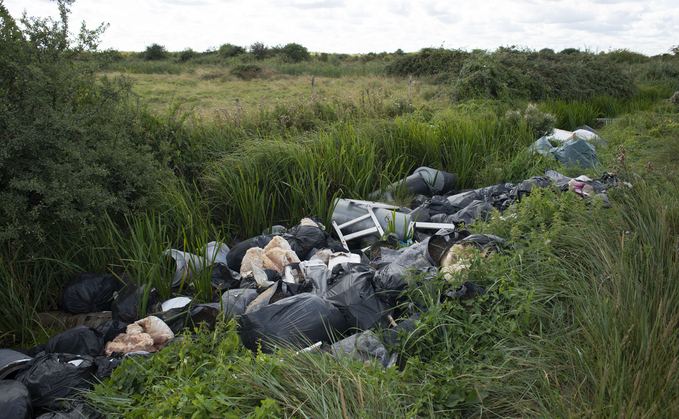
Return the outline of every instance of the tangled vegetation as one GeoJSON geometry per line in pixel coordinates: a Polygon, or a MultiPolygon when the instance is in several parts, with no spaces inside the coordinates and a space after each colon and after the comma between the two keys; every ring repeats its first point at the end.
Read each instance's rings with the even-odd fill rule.
{"type": "MultiPolygon", "coordinates": [[[[402,294],[402,321],[419,312],[415,330],[390,349],[403,355],[399,369],[333,360],[317,354],[285,351],[270,355],[243,350],[234,324],[220,323],[215,330],[196,329],[148,359],[130,358],[86,396],[92,407],[111,417],[497,417],[594,416],[676,417],[679,413],[679,364],[678,200],[679,107],[669,99],[679,88],[679,55],[650,57],[624,50],[599,54],[571,49],[558,52],[501,48],[491,52],[436,49],[357,56],[310,54],[301,45],[240,47],[225,43],[216,51],[171,53],[150,60],[142,53],[97,52],[97,40],[104,26],[72,38],[67,25],[69,0],[58,1],[61,21],[26,18],[16,23],[0,2],[0,133],[0,342],[9,347],[31,347],[59,330],[45,329],[34,318],[36,313],[59,308],[62,285],[81,271],[127,275],[162,289],[162,278],[152,275],[165,248],[193,251],[213,239],[231,245],[276,224],[293,225],[310,213],[329,223],[335,197],[362,199],[423,165],[457,174],[458,190],[520,181],[551,168],[569,176],[616,173],[622,185],[610,192],[608,206],[549,189],[532,194],[505,212],[474,224],[473,231],[508,238],[513,249],[487,260],[476,254],[466,276],[490,292],[474,301],[441,300],[440,293],[452,286],[442,277],[402,294]],[[313,76],[368,81],[358,94],[305,96],[270,102],[246,97],[207,116],[173,103],[161,112],[151,110],[135,92],[130,74],[178,75],[195,73],[206,79],[267,82],[313,76]],[[603,165],[581,171],[524,151],[552,127],[572,130],[583,125],[594,127],[605,141],[596,150],[603,165]],[[411,90],[400,93],[375,77],[395,80],[411,90]],[[419,85],[406,85],[410,75],[417,76],[419,85]]],[[[215,297],[208,278],[196,279],[196,298],[209,302],[215,297]]]]}

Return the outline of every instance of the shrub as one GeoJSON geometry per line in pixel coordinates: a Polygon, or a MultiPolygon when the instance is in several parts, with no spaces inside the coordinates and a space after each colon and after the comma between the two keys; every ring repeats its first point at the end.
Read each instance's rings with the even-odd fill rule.
{"type": "Polygon", "coordinates": [[[96,221],[106,213],[124,213],[144,206],[155,192],[160,172],[155,170],[152,156],[146,152],[135,130],[137,116],[126,100],[132,95],[130,82],[123,78],[97,78],[97,67],[89,59],[105,26],[89,32],[85,27],[76,41],[69,38],[67,18],[72,1],[60,0],[58,4],[62,21],[24,17],[21,21],[25,28],[22,32],[0,2],[0,92],[0,131],[4,137],[0,160],[0,244],[10,240],[17,242],[43,241],[54,229],[75,233],[88,231],[96,221]]]}
{"type": "Polygon", "coordinates": [[[553,131],[557,121],[555,116],[549,113],[543,112],[534,104],[529,104],[523,114],[519,111],[507,111],[505,115],[511,125],[515,125],[522,119],[530,128],[534,138],[539,138],[545,135],[549,134],[553,131]]]}
{"type": "Polygon", "coordinates": [[[404,55],[396,53],[397,58],[387,66],[387,74],[398,76],[406,76],[411,75],[415,76],[430,75],[434,75],[444,73],[451,73],[455,74],[459,72],[463,65],[464,60],[469,57],[469,53],[459,50],[449,50],[442,48],[424,48],[417,53],[404,55]]]}
{"type": "Polygon", "coordinates": [[[633,64],[644,63],[649,61],[649,57],[637,52],[633,52],[627,49],[617,49],[611,51],[607,53],[601,54],[606,56],[614,62],[619,63],[633,64]]]}
{"type": "Polygon", "coordinates": [[[147,47],[143,54],[145,60],[161,60],[167,58],[167,52],[164,46],[155,43],[147,47]]]}
{"type": "Polygon", "coordinates": [[[182,62],[186,62],[196,57],[197,53],[193,50],[190,48],[188,48],[184,50],[179,54],[179,61],[182,62]]]}
{"type": "Polygon", "coordinates": [[[220,46],[218,52],[220,56],[227,58],[234,57],[238,55],[244,54],[246,53],[246,49],[240,46],[233,45],[233,44],[228,43],[220,46]]]}
{"type": "Polygon", "coordinates": [[[264,44],[261,42],[255,42],[250,46],[249,51],[257,60],[262,60],[268,57],[270,52],[269,48],[264,44]]]}
{"type": "Polygon", "coordinates": [[[230,70],[230,73],[244,80],[250,80],[257,77],[261,77],[263,73],[263,68],[257,65],[253,64],[241,64],[243,65],[238,65],[234,67],[230,70]]]}
{"type": "Polygon", "coordinates": [[[294,62],[308,61],[310,57],[310,54],[306,47],[296,43],[289,43],[280,49],[280,53],[282,53],[289,61],[294,62]]]}

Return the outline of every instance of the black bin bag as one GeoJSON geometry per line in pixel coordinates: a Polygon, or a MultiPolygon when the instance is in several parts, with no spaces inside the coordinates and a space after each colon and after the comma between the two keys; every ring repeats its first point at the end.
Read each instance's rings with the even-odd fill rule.
{"type": "Polygon", "coordinates": [[[30,393],[34,409],[58,409],[61,404],[61,399],[74,397],[79,391],[92,388],[92,384],[95,380],[95,373],[97,368],[92,357],[82,355],[60,354],[51,353],[38,356],[27,369],[19,372],[14,379],[24,384],[30,393]]]}
{"type": "Polygon", "coordinates": [[[86,355],[95,357],[103,354],[105,344],[103,340],[102,334],[98,331],[87,326],[81,325],[52,337],[45,343],[45,353],[65,353],[79,355],[86,355]]]}
{"type": "Polygon", "coordinates": [[[109,274],[81,273],[73,278],[65,285],[62,298],[63,308],[65,312],[75,314],[81,314],[93,312],[107,311],[111,310],[111,306],[114,294],[118,289],[118,281],[113,274],[109,274]]]}
{"type": "Polygon", "coordinates": [[[12,380],[0,380],[0,417],[22,419],[29,419],[33,417],[33,412],[31,400],[31,396],[27,388],[20,382],[12,380]]]}
{"type": "Polygon", "coordinates": [[[294,227],[287,233],[283,235],[290,245],[292,250],[296,253],[300,260],[305,260],[308,258],[309,254],[312,249],[322,249],[327,247],[327,241],[326,234],[319,226],[299,225],[294,227]]]}
{"type": "Polygon", "coordinates": [[[388,324],[387,315],[391,313],[393,307],[386,304],[376,295],[373,282],[376,271],[370,265],[362,264],[341,263],[333,268],[333,273],[328,290],[321,296],[338,308],[343,315],[349,327],[365,330],[380,326],[385,328],[388,324]]]}
{"type": "MultiPolygon", "coordinates": [[[[139,288],[136,284],[130,283],[120,291],[119,295],[112,304],[111,311],[113,320],[117,320],[130,324],[140,319],[141,308],[144,302],[147,284],[142,284],[139,288]]],[[[147,314],[153,311],[154,306],[161,301],[160,296],[155,288],[151,288],[148,293],[146,301],[146,310],[147,314]]]]}
{"type": "Polygon", "coordinates": [[[263,352],[271,353],[275,346],[299,349],[304,348],[319,341],[329,341],[332,337],[347,331],[347,325],[341,312],[330,303],[312,293],[304,293],[288,297],[237,318],[240,335],[244,346],[256,352],[260,344],[263,352]]]}

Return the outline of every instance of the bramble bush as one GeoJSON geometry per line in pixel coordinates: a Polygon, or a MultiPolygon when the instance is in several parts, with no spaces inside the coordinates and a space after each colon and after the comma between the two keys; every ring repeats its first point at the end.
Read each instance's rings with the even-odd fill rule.
{"type": "Polygon", "coordinates": [[[131,85],[125,78],[97,77],[98,64],[91,59],[96,51],[98,39],[105,29],[104,24],[93,31],[82,27],[77,37],[72,38],[68,26],[69,7],[75,0],[58,0],[60,20],[22,17],[21,29],[0,2],[0,129],[3,145],[0,151],[0,242],[43,242],[50,230],[61,229],[72,233],[85,232],[108,211],[112,215],[125,213],[145,206],[153,194],[162,175],[152,155],[135,132],[139,113],[131,105],[131,85]]]}

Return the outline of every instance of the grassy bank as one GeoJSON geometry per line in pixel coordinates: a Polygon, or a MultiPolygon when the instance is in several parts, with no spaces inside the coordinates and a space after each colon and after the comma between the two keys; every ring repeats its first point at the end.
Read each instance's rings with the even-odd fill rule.
{"type": "MultiPolygon", "coordinates": [[[[473,225],[472,232],[495,234],[511,241],[509,250],[488,259],[476,253],[468,270],[454,279],[475,281],[490,293],[467,302],[439,298],[454,286],[441,276],[406,290],[401,321],[420,313],[414,329],[388,350],[403,354],[399,369],[334,360],[312,353],[253,354],[241,348],[234,324],[219,324],[216,330],[191,330],[182,340],[147,359],[131,358],[86,397],[110,417],[549,417],[674,417],[679,413],[677,372],[679,357],[677,274],[679,107],[667,100],[678,87],[678,57],[643,57],[622,51],[597,54],[579,51],[523,51],[510,48],[470,52],[425,49],[417,53],[359,57],[319,56],[293,63],[280,57],[226,56],[216,53],[173,55],[157,60],[56,51],[48,61],[40,58],[53,44],[84,52],[92,45],[69,45],[67,32],[37,25],[53,43],[35,45],[24,38],[1,6],[5,79],[0,118],[8,143],[0,157],[0,340],[4,346],[28,348],[61,331],[41,327],[34,314],[59,308],[63,284],[80,272],[125,274],[169,297],[167,262],[161,252],[171,248],[197,253],[211,240],[233,245],[279,223],[290,227],[309,214],[329,225],[335,197],[363,199],[423,165],[456,174],[458,190],[520,181],[551,168],[570,176],[615,173],[621,182],[609,195],[609,204],[551,190],[539,190],[505,212],[473,225]],[[553,126],[570,130],[585,124],[595,128],[605,143],[596,146],[601,165],[582,171],[524,151],[553,126]]],[[[211,301],[217,296],[207,272],[192,281],[197,301],[211,301]]]]}

